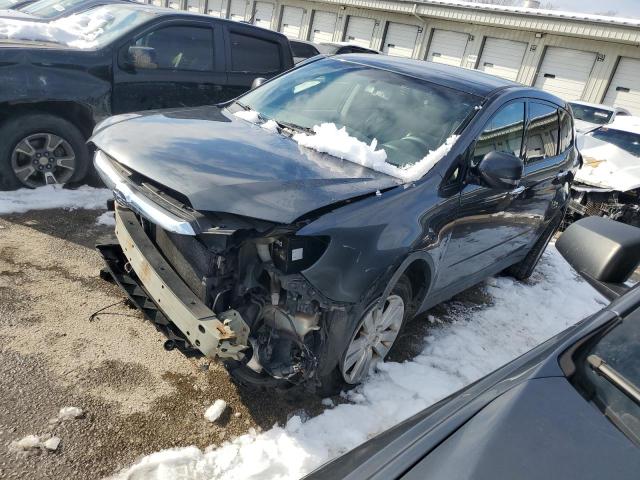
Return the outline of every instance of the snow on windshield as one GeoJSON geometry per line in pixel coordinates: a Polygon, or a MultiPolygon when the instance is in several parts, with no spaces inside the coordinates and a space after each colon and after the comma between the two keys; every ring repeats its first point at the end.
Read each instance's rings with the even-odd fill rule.
{"type": "Polygon", "coordinates": [[[96,40],[104,31],[104,27],[114,19],[113,15],[102,9],[97,9],[92,11],[73,15],[47,23],[22,20],[6,19],[0,24],[0,39],[42,42],[50,42],[88,50],[98,45],[96,40]]]}
{"type": "Polygon", "coordinates": [[[278,126],[276,122],[272,120],[262,121],[259,112],[252,110],[240,110],[242,111],[235,112],[234,115],[247,121],[258,125],[263,128],[272,132],[277,133],[278,131],[278,126]]]}
{"type": "Polygon", "coordinates": [[[348,134],[345,127],[338,129],[334,123],[325,123],[313,127],[314,135],[299,133],[292,138],[301,145],[324,153],[328,153],[334,156],[400,179],[406,182],[416,181],[426,174],[439,161],[450,151],[458,137],[454,135],[448,138],[445,143],[435,150],[429,151],[427,155],[414,164],[399,167],[386,162],[387,154],[383,149],[376,150],[377,142],[374,138],[371,144],[367,144],[348,134]]]}
{"type": "MultiPolygon", "coordinates": [[[[334,123],[324,123],[313,127],[314,134],[296,133],[292,139],[302,146],[346,160],[394,177],[408,183],[419,179],[429,171],[448,153],[455,143],[458,137],[454,135],[448,138],[443,145],[432,151],[416,163],[400,167],[387,163],[387,155],[384,149],[376,150],[378,142],[374,139],[370,145],[348,134],[345,127],[339,129],[334,123]]],[[[272,120],[263,121],[260,113],[254,110],[241,110],[233,114],[238,117],[274,132],[278,132],[277,124],[272,120]]]]}

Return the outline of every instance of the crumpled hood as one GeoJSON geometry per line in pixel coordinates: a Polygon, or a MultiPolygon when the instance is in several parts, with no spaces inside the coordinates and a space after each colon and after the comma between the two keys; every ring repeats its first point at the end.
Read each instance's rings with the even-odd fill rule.
{"type": "Polygon", "coordinates": [[[580,139],[580,151],[584,160],[584,166],[577,172],[575,180],[580,183],[623,192],[640,188],[640,159],[614,145],[589,136],[585,136],[580,139]]]}
{"type": "Polygon", "coordinates": [[[398,185],[397,179],[343,160],[302,147],[286,136],[266,130],[216,107],[201,107],[193,109],[163,111],[112,117],[97,126],[91,141],[106,154],[135,171],[187,197],[195,210],[223,212],[283,223],[290,223],[306,213],[335,203],[398,185]]]}

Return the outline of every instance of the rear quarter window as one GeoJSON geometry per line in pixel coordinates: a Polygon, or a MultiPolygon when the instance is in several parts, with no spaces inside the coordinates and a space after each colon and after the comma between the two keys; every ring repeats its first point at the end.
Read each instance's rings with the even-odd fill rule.
{"type": "Polygon", "coordinates": [[[280,71],[282,67],[280,45],[267,39],[236,32],[230,32],[231,48],[231,71],[236,72],[265,73],[272,73],[280,71]]]}

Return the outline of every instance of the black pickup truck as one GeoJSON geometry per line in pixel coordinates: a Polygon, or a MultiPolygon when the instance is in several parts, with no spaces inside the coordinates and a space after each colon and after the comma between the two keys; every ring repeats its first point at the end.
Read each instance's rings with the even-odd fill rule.
{"type": "Polygon", "coordinates": [[[85,143],[97,122],[111,115],[136,111],[215,104],[235,97],[248,89],[256,77],[270,78],[292,67],[293,61],[288,39],[281,34],[249,25],[201,15],[142,5],[121,3],[97,7],[75,16],[72,23],[68,18],[48,23],[47,29],[36,32],[26,27],[9,38],[0,39],[0,183],[0,189],[31,188],[47,184],[77,182],[85,179],[90,165],[90,152],[85,143]]]}

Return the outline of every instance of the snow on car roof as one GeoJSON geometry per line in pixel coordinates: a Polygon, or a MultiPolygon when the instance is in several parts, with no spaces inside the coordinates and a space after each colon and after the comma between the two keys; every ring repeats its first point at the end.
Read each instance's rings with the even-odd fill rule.
{"type": "Polygon", "coordinates": [[[640,135],[640,117],[630,116],[621,116],[616,118],[613,123],[605,126],[605,128],[617,130],[636,134],[640,135]]]}

